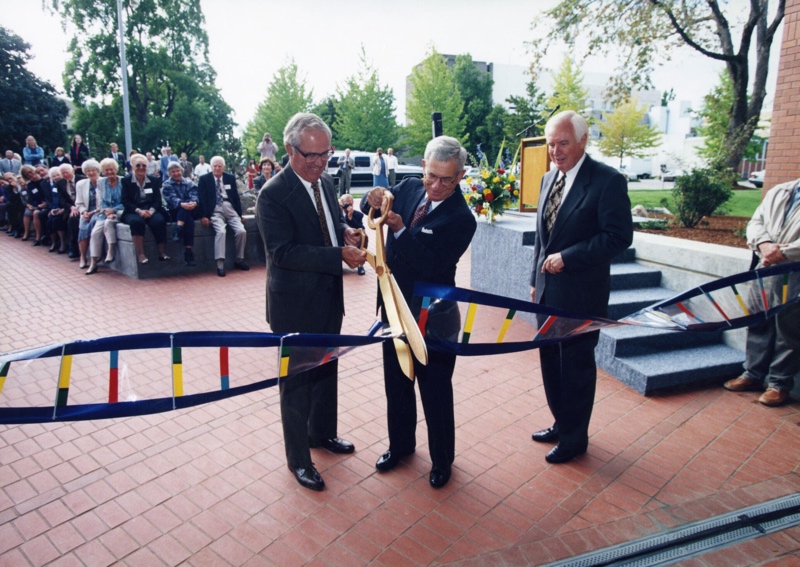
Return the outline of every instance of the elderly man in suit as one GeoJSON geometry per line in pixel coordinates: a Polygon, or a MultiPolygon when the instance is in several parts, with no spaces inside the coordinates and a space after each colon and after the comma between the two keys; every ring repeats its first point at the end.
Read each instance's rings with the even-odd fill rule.
{"type": "MultiPolygon", "coordinates": [[[[326,170],[331,147],[331,133],[324,121],[314,114],[298,113],[291,118],[284,129],[284,138],[289,164],[263,186],[257,200],[257,219],[267,255],[267,320],[274,333],[313,333],[336,334],[340,332],[344,312],[342,262],[353,268],[363,265],[367,255],[356,247],[361,239],[345,222],[337,202],[333,180],[326,170]]],[[[324,490],[324,481],[311,461],[310,448],[323,448],[335,453],[353,453],[354,445],[337,437],[337,385],[338,361],[334,360],[310,370],[301,372],[280,383],[280,405],[288,466],[301,486],[314,490],[324,490]]]]}
{"type": "MultiPolygon", "coordinates": [[[[419,314],[420,300],[413,301],[413,288],[416,281],[454,286],[457,263],[468,247],[476,229],[476,222],[459,189],[467,153],[457,140],[441,135],[428,143],[422,164],[425,172],[424,180],[408,178],[393,188],[394,201],[385,221],[390,230],[386,246],[387,263],[413,313],[419,314]]],[[[424,366],[415,360],[414,367],[428,430],[428,442],[432,465],[428,481],[433,488],[441,488],[449,481],[454,458],[455,434],[452,377],[457,357],[453,354],[429,350],[428,366],[424,366]]],[[[388,341],[383,343],[384,374],[388,413],[389,449],[381,455],[376,464],[378,471],[388,471],[396,467],[400,460],[415,451],[416,406],[414,383],[403,374],[393,344],[388,341]]],[[[460,316],[456,302],[442,301],[430,310],[426,328],[427,337],[456,340],[460,327],[460,316]]],[[[385,190],[377,186],[361,203],[362,210],[368,213],[369,207],[380,209],[384,204],[385,190]]]]}
{"type": "Polygon", "coordinates": [[[234,233],[236,253],[234,267],[240,270],[248,271],[250,267],[244,261],[246,242],[246,230],[242,222],[242,207],[235,176],[224,171],[226,164],[224,159],[220,156],[213,156],[210,162],[212,171],[200,177],[198,181],[198,205],[200,212],[201,223],[204,227],[213,226],[215,233],[214,253],[217,265],[217,276],[225,277],[225,248],[226,226],[230,226],[234,233]]]}
{"type": "MultiPolygon", "coordinates": [[[[618,171],[592,159],[585,151],[589,126],[581,116],[571,111],[564,111],[551,118],[544,129],[550,157],[556,167],[542,177],[531,280],[531,297],[534,302],[588,316],[607,316],[610,287],[610,261],[630,246],[633,235],[632,220],[626,180],[618,171]]],[[[587,451],[588,429],[594,401],[596,381],[596,365],[594,352],[600,332],[589,332],[555,345],[539,349],[543,381],[548,404],[555,421],[553,426],[532,434],[533,441],[558,443],[545,457],[552,464],[567,462],[587,451]]]]}

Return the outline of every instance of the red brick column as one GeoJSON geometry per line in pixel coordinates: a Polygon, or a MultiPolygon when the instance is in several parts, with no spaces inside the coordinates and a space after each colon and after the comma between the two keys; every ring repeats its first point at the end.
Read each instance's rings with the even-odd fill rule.
{"type": "Polygon", "coordinates": [[[781,51],[771,125],[764,188],[764,192],[779,183],[800,178],[800,0],[786,0],[786,6],[781,51]]]}

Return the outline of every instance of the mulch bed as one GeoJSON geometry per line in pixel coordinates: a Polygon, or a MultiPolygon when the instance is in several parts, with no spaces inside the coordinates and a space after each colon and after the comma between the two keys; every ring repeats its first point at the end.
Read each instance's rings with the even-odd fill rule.
{"type": "Polygon", "coordinates": [[[705,217],[696,228],[682,228],[672,223],[672,217],[666,217],[662,215],[651,215],[655,218],[665,218],[668,222],[666,230],[636,229],[637,231],[654,234],[660,234],[665,236],[710,243],[740,248],[747,248],[744,232],[747,222],[751,219],[744,217],[718,216],[705,217]]]}

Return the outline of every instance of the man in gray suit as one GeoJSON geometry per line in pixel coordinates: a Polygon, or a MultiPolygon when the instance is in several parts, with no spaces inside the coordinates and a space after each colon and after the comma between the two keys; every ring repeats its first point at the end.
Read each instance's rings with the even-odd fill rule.
{"type": "MultiPolygon", "coordinates": [[[[632,219],[626,179],[616,170],[594,160],[585,153],[589,126],[581,116],[570,110],[551,117],[544,129],[550,157],[556,167],[542,177],[531,280],[531,297],[534,302],[588,316],[607,317],[610,290],[610,261],[630,246],[633,236],[632,219]]],[[[594,350],[599,338],[599,331],[582,334],[558,344],[539,349],[543,381],[548,404],[555,421],[554,425],[532,434],[533,441],[558,443],[546,456],[547,461],[554,464],[567,462],[587,451],[588,428],[594,401],[596,378],[594,350]]]]}
{"type": "Polygon", "coordinates": [[[339,195],[349,194],[351,183],[352,170],[354,166],[354,160],[350,155],[351,151],[348,147],[342,156],[339,157],[337,162],[339,167],[339,195]]]}
{"type": "MultiPolygon", "coordinates": [[[[357,247],[361,239],[345,222],[337,202],[332,177],[326,172],[331,146],[331,133],[324,121],[314,114],[299,113],[291,118],[284,131],[285,148],[289,157],[289,165],[262,187],[257,200],[257,221],[265,245],[267,260],[267,320],[274,333],[309,333],[336,334],[340,333],[344,309],[342,271],[343,260],[351,269],[363,265],[367,255],[357,247]]],[[[313,490],[324,490],[324,482],[312,463],[309,449],[319,447],[335,453],[353,453],[353,444],[337,437],[337,383],[338,361],[334,360],[315,368],[293,375],[280,383],[281,413],[288,466],[300,484],[313,490]]]]}

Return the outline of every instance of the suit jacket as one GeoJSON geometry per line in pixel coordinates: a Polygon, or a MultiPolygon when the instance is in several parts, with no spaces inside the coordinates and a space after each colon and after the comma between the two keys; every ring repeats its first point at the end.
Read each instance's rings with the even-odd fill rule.
{"type": "MultiPolygon", "coordinates": [[[[63,215],[66,219],[69,215],[71,207],[75,205],[75,197],[69,194],[67,187],[67,180],[62,178],[56,184],[59,200],[59,207],[64,209],[63,215]]],[[[77,182],[73,180],[73,190],[76,192],[75,196],[77,196],[77,182]]]]}
{"type": "Polygon", "coordinates": [[[136,209],[152,209],[164,213],[163,208],[161,189],[162,184],[160,178],[155,176],[146,176],[144,188],[146,192],[144,200],[140,193],[139,187],[132,174],[128,174],[122,180],[122,203],[124,208],[123,214],[135,213],[136,209]],[[151,193],[147,194],[149,188],[151,193]]]}
{"type": "MultiPolygon", "coordinates": [[[[216,179],[211,172],[200,177],[198,181],[198,207],[200,211],[201,217],[209,218],[213,215],[216,204],[216,179]]],[[[235,176],[224,171],[222,178],[222,184],[234,209],[241,218],[242,210],[241,202],[237,187],[235,176]]]]}
{"type": "Polygon", "coordinates": [[[9,172],[15,174],[13,175],[18,175],[22,164],[21,161],[14,158],[10,159],[4,158],[0,160],[0,173],[5,173],[9,172]]]}
{"type": "Polygon", "coordinates": [[[606,316],[610,289],[610,261],[630,246],[633,236],[632,220],[626,180],[617,170],[596,161],[587,155],[578,172],[572,187],[563,201],[550,234],[545,236],[544,215],[550,193],[560,172],[554,168],[542,178],[539,204],[531,285],[535,287],[536,303],[572,310],[583,315],[606,316]],[[565,268],[559,274],[541,273],[542,264],[548,255],[561,252],[565,268]]]}
{"type": "Polygon", "coordinates": [[[339,333],[344,309],[342,278],[342,254],[343,234],[347,227],[336,199],[333,178],[324,172],[320,180],[322,195],[334,220],[338,245],[325,246],[316,208],[306,189],[289,164],[269,180],[259,192],[256,209],[257,222],[265,245],[267,264],[267,287],[266,316],[273,332],[339,333]]]}
{"type": "MultiPolygon", "coordinates": [[[[476,221],[458,188],[446,199],[430,212],[414,227],[410,226],[415,212],[425,197],[425,189],[421,179],[407,178],[390,190],[395,198],[392,211],[400,215],[406,228],[397,238],[390,229],[386,244],[387,263],[412,311],[416,315],[419,309],[419,302],[412,302],[414,282],[419,281],[454,286],[457,263],[468,247],[476,230],[476,221]]],[[[368,214],[370,208],[366,198],[361,200],[361,210],[368,214]]]]}

